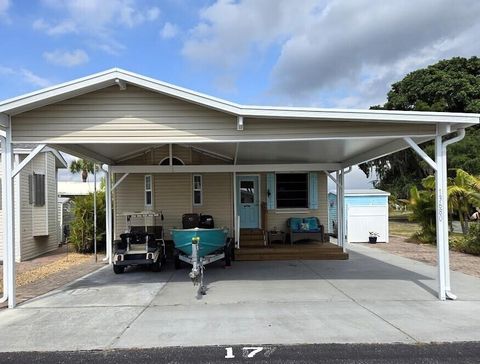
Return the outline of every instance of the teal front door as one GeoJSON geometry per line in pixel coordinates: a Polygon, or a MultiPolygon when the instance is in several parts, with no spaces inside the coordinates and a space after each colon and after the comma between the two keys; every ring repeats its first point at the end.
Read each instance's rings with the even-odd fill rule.
{"type": "Polygon", "coordinates": [[[240,217],[240,228],[259,228],[259,176],[237,176],[237,212],[240,217]]]}

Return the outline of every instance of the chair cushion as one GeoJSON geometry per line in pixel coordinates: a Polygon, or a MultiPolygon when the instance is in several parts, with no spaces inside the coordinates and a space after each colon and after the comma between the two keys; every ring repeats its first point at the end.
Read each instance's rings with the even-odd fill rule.
{"type": "Polygon", "coordinates": [[[291,219],[290,217],[290,226],[291,230],[296,231],[297,231],[301,230],[301,226],[302,222],[303,222],[301,218],[292,217],[291,219]]]}
{"type": "Polygon", "coordinates": [[[304,221],[304,223],[308,224],[308,230],[315,231],[319,229],[317,218],[313,217],[308,217],[303,219],[304,221]]]}

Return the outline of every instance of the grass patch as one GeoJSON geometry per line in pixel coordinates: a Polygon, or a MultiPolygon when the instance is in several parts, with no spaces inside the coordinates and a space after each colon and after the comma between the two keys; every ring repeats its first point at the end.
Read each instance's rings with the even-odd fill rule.
{"type": "Polygon", "coordinates": [[[414,222],[402,221],[394,221],[390,220],[389,223],[389,234],[392,235],[398,236],[410,239],[414,234],[418,233],[421,229],[421,228],[420,224],[414,222]]]}

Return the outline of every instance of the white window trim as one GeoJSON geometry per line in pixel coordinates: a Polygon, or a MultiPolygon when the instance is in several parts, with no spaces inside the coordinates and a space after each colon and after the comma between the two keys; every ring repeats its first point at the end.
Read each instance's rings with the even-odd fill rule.
{"type": "Polygon", "coordinates": [[[192,200],[193,206],[202,206],[203,204],[203,176],[200,174],[195,174],[193,175],[192,176],[192,192],[193,190],[192,196],[192,200]],[[200,203],[195,203],[195,193],[196,191],[200,191],[200,203]],[[195,188],[195,178],[198,177],[200,178],[200,188],[195,188]]]}
{"type": "Polygon", "coordinates": [[[153,176],[151,175],[145,175],[144,178],[144,203],[145,207],[153,207],[153,199],[154,201],[153,194],[153,176]],[[150,192],[151,196],[151,203],[149,204],[147,204],[147,192],[150,192]],[[150,189],[147,189],[147,182],[146,184],[147,178],[151,179],[150,180],[150,189]]]}

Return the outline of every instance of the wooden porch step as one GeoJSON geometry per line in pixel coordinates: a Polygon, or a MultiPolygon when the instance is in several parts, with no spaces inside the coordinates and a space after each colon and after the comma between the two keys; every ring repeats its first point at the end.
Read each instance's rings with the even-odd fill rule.
{"type": "Polygon", "coordinates": [[[256,261],[279,260],[344,260],[348,259],[348,253],[343,252],[342,248],[330,243],[325,243],[323,244],[301,245],[285,246],[273,245],[266,247],[247,247],[241,244],[241,248],[235,251],[235,259],[241,261],[256,261]]]}

